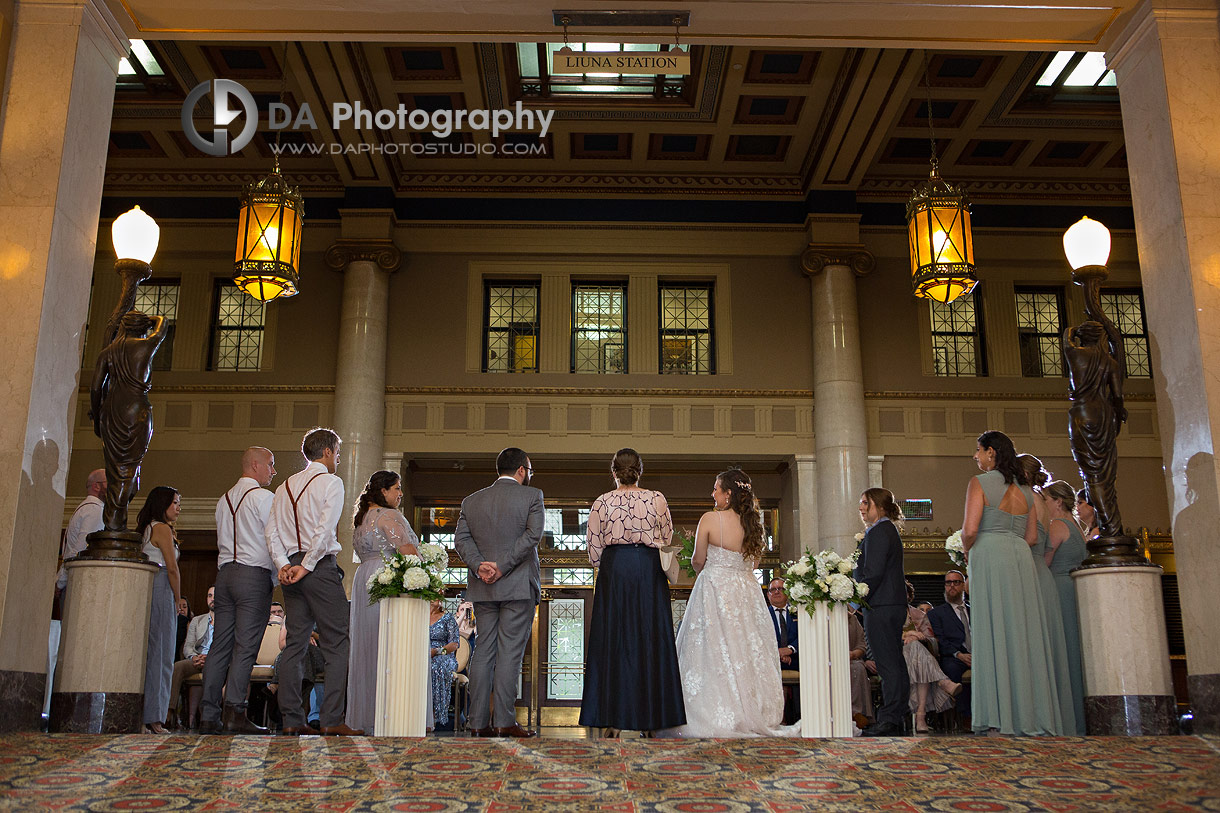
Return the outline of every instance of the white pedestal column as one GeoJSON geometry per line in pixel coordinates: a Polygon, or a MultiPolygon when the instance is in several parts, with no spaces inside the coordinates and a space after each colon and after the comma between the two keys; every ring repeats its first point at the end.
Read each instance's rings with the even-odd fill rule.
{"type": "Polygon", "coordinates": [[[75,425],[82,334],[89,297],[118,61],[126,52],[127,40],[104,2],[22,2],[10,3],[6,21],[17,20],[9,38],[0,124],[0,296],[6,316],[0,323],[0,370],[5,406],[0,421],[0,447],[7,452],[0,474],[0,706],[0,732],[38,729],[44,702],[56,549],[75,425]]]}
{"type": "Polygon", "coordinates": [[[798,613],[799,658],[800,662],[801,737],[850,737],[853,733],[847,616],[847,609],[840,605],[830,606],[820,601],[809,611],[802,607],[798,613]]]}
{"type": "Polygon", "coordinates": [[[817,475],[818,549],[832,548],[841,555],[849,555],[856,547],[854,536],[859,530],[857,507],[860,493],[869,486],[866,419],[860,347],[855,277],[867,274],[875,265],[874,257],[860,245],[810,245],[801,256],[801,263],[812,284],[812,319],[814,370],[814,425],[817,475]]]}
{"type": "MultiPolygon", "coordinates": [[[[402,253],[389,241],[373,243],[339,242],[326,252],[326,264],[345,273],[340,317],[334,410],[334,428],[343,440],[337,473],[343,481],[349,504],[361,492],[368,479],[383,463],[385,420],[385,396],[389,276],[400,264],[402,253]]],[[[351,543],[352,529],[349,522],[339,522],[339,537],[343,550],[339,558],[348,587],[354,570],[351,543]]]]}
{"type": "Polygon", "coordinates": [[[82,560],[65,563],[68,579],[62,627],[61,654],[51,699],[50,728],[51,732],[100,733],[140,733],[143,725],[144,684],[153,579],[159,567],[153,564],[115,561],[82,560]]]}
{"type": "Polygon", "coordinates": [[[1162,568],[1156,565],[1145,567],[1105,567],[1081,569],[1072,573],[1078,600],[1085,685],[1085,712],[1088,735],[1160,735],[1178,732],[1175,698],[1171,678],[1161,585],[1162,568]]]}
{"type": "MultiPolygon", "coordinates": [[[[1220,338],[1214,315],[1220,311],[1220,287],[1217,283],[1216,260],[1220,252],[1220,154],[1215,135],[1220,126],[1220,39],[1217,3],[1153,0],[1138,5],[1106,57],[1118,80],[1152,356],[1188,666],[1188,683],[1196,733],[1220,733],[1220,625],[1215,624],[1215,598],[1220,592],[1220,568],[1215,567],[1215,533],[1220,524],[1220,481],[1214,449],[1220,441],[1220,338]]],[[[1115,635],[1127,633],[1111,624],[1115,635]]]]}
{"type": "Polygon", "coordinates": [[[426,722],[429,699],[429,603],[422,599],[399,598],[381,600],[379,610],[379,624],[375,735],[422,737],[426,735],[426,722]]]}

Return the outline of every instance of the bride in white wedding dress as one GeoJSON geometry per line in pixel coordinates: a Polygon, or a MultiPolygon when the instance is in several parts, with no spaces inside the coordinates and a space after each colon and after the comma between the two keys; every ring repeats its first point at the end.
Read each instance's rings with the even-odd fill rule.
{"type": "Polygon", "coordinates": [[[664,736],[733,738],[740,737],[799,736],[799,725],[782,726],[783,700],[780,667],[774,628],[754,571],[764,548],[762,517],[748,476],[738,468],[718,475],[712,495],[717,510],[704,513],[698,526],[692,563],[698,572],[676,640],[687,722],[684,726],[662,732],[664,736]]]}

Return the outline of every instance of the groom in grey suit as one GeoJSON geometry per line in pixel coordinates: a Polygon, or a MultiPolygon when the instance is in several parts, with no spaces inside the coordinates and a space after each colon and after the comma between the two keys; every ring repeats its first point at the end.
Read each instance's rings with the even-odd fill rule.
{"type": "Polygon", "coordinates": [[[542,490],[528,486],[533,471],[527,454],[517,447],[505,448],[497,457],[497,481],[464,499],[455,533],[455,546],[469,569],[467,598],[473,602],[479,638],[469,666],[470,688],[470,725],[476,736],[536,737],[536,733],[517,724],[514,710],[518,678],[535,611],[540,598],[540,568],[537,550],[544,527],[544,504],[542,490]],[[494,728],[488,712],[494,689],[494,728]]]}

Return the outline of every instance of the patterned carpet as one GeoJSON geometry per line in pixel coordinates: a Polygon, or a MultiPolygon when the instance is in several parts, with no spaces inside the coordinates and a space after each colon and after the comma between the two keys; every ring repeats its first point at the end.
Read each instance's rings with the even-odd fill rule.
{"type": "Polygon", "coordinates": [[[0,808],[28,810],[237,810],[544,811],[598,810],[709,813],[749,811],[929,810],[933,811],[1220,810],[1220,737],[1036,739],[978,738],[717,741],[540,739],[529,742],[459,738],[442,739],[242,738],[144,735],[110,736],[22,734],[0,737],[0,808]]]}

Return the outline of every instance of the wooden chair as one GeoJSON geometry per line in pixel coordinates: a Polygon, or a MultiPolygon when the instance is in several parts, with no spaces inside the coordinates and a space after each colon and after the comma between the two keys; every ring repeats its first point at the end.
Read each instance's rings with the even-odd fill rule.
{"type": "Polygon", "coordinates": [[[459,647],[455,654],[457,664],[453,676],[453,689],[452,693],[453,711],[453,728],[454,732],[465,730],[465,723],[462,713],[465,709],[468,684],[469,680],[467,676],[461,673],[467,668],[472,651],[468,639],[459,636],[459,647]]]}

